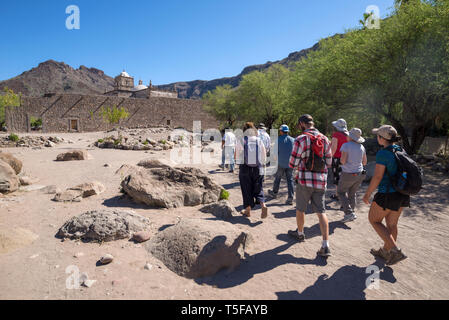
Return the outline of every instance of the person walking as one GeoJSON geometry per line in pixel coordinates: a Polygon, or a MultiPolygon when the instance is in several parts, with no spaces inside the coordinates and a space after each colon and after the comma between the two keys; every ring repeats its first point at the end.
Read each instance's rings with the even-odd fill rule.
{"type": "Polygon", "coordinates": [[[384,243],[384,246],[377,250],[371,248],[371,254],[385,259],[387,265],[393,265],[407,258],[407,257],[397,245],[398,230],[397,225],[400,217],[405,207],[410,207],[410,196],[401,194],[395,190],[390,179],[397,173],[398,167],[394,153],[395,150],[402,151],[401,147],[395,144],[399,140],[396,129],[389,125],[384,125],[379,128],[373,129],[373,133],[377,135],[377,141],[383,148],[376,155],[376,165],[374,175],[368,188],[363,198],[364,203],[370,205],[370,196],[377,188],[378,190],[371,204],[369,214],[369,221],[384,243]],[[386,225],[381,222],[385,219],[386,225]]]}
{"type": "Polygon", "coordinates": [[[226,126],[225,133],[222,139],[222,163],[220,166],[224,171],[225,165],[229,165],[230,171],[228,172],[232,173],[234,172],[235,164],[235,156],[236,138],[234,134],[230,128],[226,126]]]}
{"type": "Polygon", "coordinates": [[[239,213],[249,218],[251,215],[251,209],[255,208],[256,203],[261,205],[262,209],[261,219],[265,219],[268,215],[268,208],[266,207],[263,189],[264,167],[266,160],[266,152],[264,144],[258,135],[257,130],[252,122],[247,122],[243,127],[244,134],[243,138],[239,139],[236,146],[237,162],[239,165],[239,178],[243,201],[244,210],[239,213]]]}
{"type": "MultiPolygon", "coordinates": [[[[341,165],[340,161],[341,157],[341,146],[347,142],[348,133],[346,120],[342,119],[338,119],[337,121],[332,122],[334,130],[332,137],[331,143],[332,151],[332,164],[333,182],[337,187],[339,182],[341,171],[341,165]]],[[[339,200],[337,193],[331,195],[331,199],[339,200]]]]}
{"type": "Polygon", "coordinates": [[[353,128],[349,133],[348,142],[342,145],[340,162],[342,171],[337,189],[337,193],[342,204],[345,215],[342,222],[346,223],[354,220],[358,217],[355,212],[356,206],[356,193],[366,176],[364,169],[364,167],[367,163],[366,151],[362,143],[366,142],[362,135],[362,131],[357,128],[353,128]]]}
{"type": "Polygon", "coordinates": [[[293,148],[294,140],[289,134],[290,131],[288,126],[284,124],[280,127],[279,132],[279,136],[277,140],[278,160],[278,168],[275,177],[273,188],[273,190],[269,190],[268,192],[272,198],[276,199],[277,197],[282,177],[285,176],[287,182],[288,192],[288,196],[286,204],[290,205],[293,203],[294,191],[293,169],[289,165],[290,156],[292,152],[293,148]]]}
{"type": "Polygon", "coordinates": [[[310,201],[312,205],[312,213],[318,214],[320,228],[323,239],[322,245],[317,254],[324,257],[329,257],[331,254],[329,246],[329,225],[327,217],[325,213],[325,192],[327,185],[327,179],[328,169],[332,164],[332,156],[330,143],[328,139],[315,128],[312,116],[306,114],[299,118],[298,125],[304,133],[296,138],[289,163],[290,168],[295,169],[296,174],[295,178],[296,182],[296,211],[297,229],[293,231],[289,231],[288,234],[301,242],[305,240],[304,228],[305,218],[305,212],[310,201]],[[315,155],[315,147],[320,147],[322,161],[320,170],[314,168],[316,164],[319,167],[315,160],[319,160],[315,155]],[[310,160],[314,160],[310,169],[310,160]]]}
{"type": "Polygon", "coordinates": [[[271,146],[271,140],[270,135],[266,132],[267,128],[266,128],[264,123],[260,123],[258,126],[258,131],[257,129],[258,134],[264,145],[267,155],[268,157],[270,152],[271,146]]]}

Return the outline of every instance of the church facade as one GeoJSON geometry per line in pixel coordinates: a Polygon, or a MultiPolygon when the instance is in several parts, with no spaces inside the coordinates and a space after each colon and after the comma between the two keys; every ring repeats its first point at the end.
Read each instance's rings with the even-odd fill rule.
{"type": "Polygon", "coordinates": [[[135,98],[148,99],[151,97],[159,97],[174,98],[178,98],[177,90],[171,91],[167,91],[158,89],[152,86],[151,80],[149,86],[145,86],[141,79],[136,87],[134,84],[134,78],[124,71],[115,78],[114,90],[105,93],[104,95],[109,96],[114,96],[130,98],[135,98]]]}

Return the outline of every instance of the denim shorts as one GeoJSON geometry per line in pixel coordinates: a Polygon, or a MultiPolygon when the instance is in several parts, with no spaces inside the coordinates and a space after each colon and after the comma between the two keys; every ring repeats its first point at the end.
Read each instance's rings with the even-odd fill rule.
{"type": "Polygon", "coordinates": [[[304,186],[298,183],[296,186],[296,209],[302,212],[306,212],[308,204],[311,202],[312,208],[312,213],[325,213],[325,190],[316,189],[309,187],[304,186]]]}

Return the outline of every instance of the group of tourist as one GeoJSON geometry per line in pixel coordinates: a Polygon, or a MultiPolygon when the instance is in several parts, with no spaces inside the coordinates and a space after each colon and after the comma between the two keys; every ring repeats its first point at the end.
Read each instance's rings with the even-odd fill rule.
{"type": "MultiPolygon", "coordinates": [[[[346,121],[342,119],[332,122],[334,130],[331,141],[315,127],[313,117],[307,114],[299,117],[298,126],[302,133],[295,139],[289,135],[291,129],[285,124],[279,128],[279,138],[275,141],[277,154],[273,155],[276,159],[278,166],[274,181],[273,189],[268,191],[271,198],[277,199],[281,180],[285,176],[287,183],[288,195],[286,204],[292,205],[296,190],[296,213],[297,229],[287,233],[301,243],[307,238],[304,232],[305,215],[309,205],[312,213],[317,213],[319,220],[319,224],[323,240],[322,245],[317,254],[324,257],[331,256],[329,241],[329,223],[326,214],[325,201],[328,179],[328,171],[332,172],[333,182],[337,185],[336,193],[330,197],[339,202],[344,213],[343,224],[356,219],[357,192],[366,176],[367,155],[363,144],[365,140],[360,129],[354,128],[348,131],[346,121]]],[[[363,198],[363,202],[369,205],[372,193],[377,189],[369,213],[369,221],[385,244],[379,249],[372,249],[371,254],[384,259],[387,265],[392,265],[407,258],[397,246],[397,224],[403,208],[410,205],[410,196],[404,195],[396,191],[392,184],[391,177],[395,175],[398,167],[393,151],[402,148],[395,144],[399,139],[397,132],[393,126],[385,125],[372,131],[377,137],[378,142],[383,148],[376,154],[376,167],[370,184],[363,198]],[[381,221],[385,220],[386,225],[381,221]]],[[[230,172],[234,172],[235,164],[239,164],[239,178],[243,200],[243,209],[240,213],[247,217],[251,217],[251,211],[257,204],[261,206],[261,219],[267,218],[268,214],[264,192],[264,182],[266,163],[271,151],[271,140],[263,123],[256,128],[252,122],[246,122],[243,129],[245,135],[240,140],[229,130],[224,134],[222,144],[223,151],[221,169],[229,165],[230,172]]]]}

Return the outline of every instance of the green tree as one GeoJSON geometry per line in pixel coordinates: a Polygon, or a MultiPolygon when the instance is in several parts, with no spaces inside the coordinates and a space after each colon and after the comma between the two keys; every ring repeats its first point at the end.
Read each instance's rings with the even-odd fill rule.
{"type": "Polygon", "coordinates": [[[5,87],[2,94],[0,94],[0,128],[4,127],[5,121],[5,108],[9,106],[12,107],[20,106],[21,94],[17,95],[12,90],[7,87],[5,87]]]}
{"type": "MultiPolygon", "coordinates": [[[[129,116],[129,112],[123,107],[118,108],[115,104],[112,108],[110,107],[102,107],[100,111],[100,114],[105,122],[110,124],[117,128],[121,121],[127,119],[129,116]]],[[[118,130],[118,134],[119,138],[121,137],[120,130],[118,130]]]]}
{"type": "MultiPolygon", "coordinates": [[[[383,20],[380,29],[360,29],[350,30],[342,37],[336,37],[321,41],[319,51],[310,54],[308,58],[298,63],[292,76],[291,89],[294,104],[297,109],[308,110],[315,109],[314,113],[325,114],[334,118],[353,112],[366,113],[365,121],[357,120],[364,125],[385,121],[396,127],[403,138],[403,144],[409,154],[416,153],[429,131],[435,124],[435,119],[447,109],[449,94],[449,55],[448,0],[435,0],[433,1],[412,1],[404,2],[395,10],[391,16],[383,20]]],[[[321,121],[327,122],[326,116],[321,121]]]]}
{"type": "Polygon", "coordinates": [[[225,85],[223,86],[219,86],[215,89],[206,93],[203,97],[204,105],[204,110],[205,110],[215,116],[219,120],[225,122],[226,125],[233,126],[237,120],[241,118],[241,113],[236,96],[236,90],[229,85],[225,85]]]}

